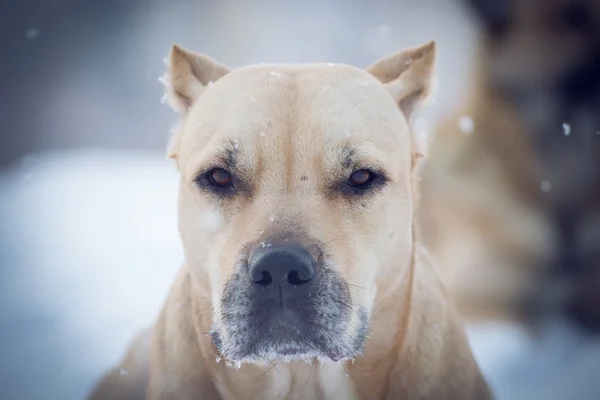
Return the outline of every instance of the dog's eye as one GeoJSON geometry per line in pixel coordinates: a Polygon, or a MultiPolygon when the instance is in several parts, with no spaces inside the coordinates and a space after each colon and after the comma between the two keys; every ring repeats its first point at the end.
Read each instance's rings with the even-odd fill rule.
{"type": "Polygon", "coordinates": [[[208,172],[207,177],[209,181],[214,187],[221,188],[229,187],[232,183],[232,177],[230,173],[224,169],[220,168],[214,168],[208,172]]]}
{"type": "Polygon", "coordinates": [[[350,177],[348,182],[351,186],[359,188],[365,188],[377,178],[377,175],[371,171],[366,169],[361,169],[354,172],[350,177]]]}

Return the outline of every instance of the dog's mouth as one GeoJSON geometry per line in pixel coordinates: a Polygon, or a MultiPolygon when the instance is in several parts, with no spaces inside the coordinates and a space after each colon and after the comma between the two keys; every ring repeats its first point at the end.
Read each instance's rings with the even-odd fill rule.
{"type": "MultiPolygon", "coordinates": [[[[210,335],[218,351],[227,359],[237,362],[260,362],[264,361],[291,362],[299,360],[309,361],[313,359],[337,361],[344,359],[354,358],[361,353],[369,324],[368,314],[365,310],[352,306],[348,286],[330,270],[320,270],[317,275],[315,282],[303,295],[286,298],[285,294],[271,298],[260,295],[238,275],[232,277],[225,287],[222,298],[221,319],[213,325],[210,335]]],[[[279,287],[280,294],[284,291],[279,287]]]]}

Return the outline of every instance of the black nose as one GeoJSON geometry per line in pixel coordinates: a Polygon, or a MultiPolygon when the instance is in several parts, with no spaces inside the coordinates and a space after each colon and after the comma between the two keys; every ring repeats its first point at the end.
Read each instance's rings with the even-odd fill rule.
{"type": "Polygon", "coordinates": [[[249,263],[250,271],[250,279],[254,286],[260,290],[261,295],[267,298],[279,298],[283,299],[306,295],[306,290],[313,284],[315,260],[304,247],[296,245],[272,245],[274,246],[257,249],[250,257],[249,263]]]}

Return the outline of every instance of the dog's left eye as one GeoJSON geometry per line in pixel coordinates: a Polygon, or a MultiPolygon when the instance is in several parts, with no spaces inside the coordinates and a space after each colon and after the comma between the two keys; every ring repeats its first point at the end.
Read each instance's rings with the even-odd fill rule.
{"type": "Polygon", "coordinates": [[[377,175],[373,172],[367,169],[361,169],[352,173],[348,181],[349,185],[358,188],[366,188],[370,184],[377,179],[377,175]]]}
{"type": "Polygon", "coordinates": [[[210,183],[215,187],[220,188],[224,188],[230,186],[232,183],[232,177],[230,173],[224,169],[220,168],[214,168],[208,172],[207,176],[210,183]]]}

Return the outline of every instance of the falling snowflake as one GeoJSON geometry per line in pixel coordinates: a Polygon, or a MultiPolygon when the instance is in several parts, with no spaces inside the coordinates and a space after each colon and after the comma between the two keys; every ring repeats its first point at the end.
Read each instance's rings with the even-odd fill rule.
{"type": "Polygon", "coordinates": [[[459,126],[461,131],[466,134],[470,134],[473,132],[474,126],[474,122],[471,117],[467,116],[462,116],[459,120],[459,126]]]}
{"type": "Polygon", "coordinates": [[[378,27],[378,33],[382,36],[387,36],[391,33],[391,29],[388,25],[384,24],[378,27]]]}
{"type": "Polygon", "coordinates": [[[562,126],[564,135],[567,136],[569,136],[571,132],[571,128],[570,124],[566,123],[563,123],[562,126]]]}
{"type": "Polygon", "coordinates": [[[33,27],[32,27],[25,32],[25,37],[30,40],[36,39],[39,35],[39,31],[37,28],[33,27]]]}
{"type": "Polygon", "coordinates": [[[214,85],[213,81],[209,81],[207,86],[209,87],[213,87],[214,85]]]}
{"type": "Polygon", "coordinates": [[[216,363],[220,363],[221,361],[221,357],[216,357],[215,359],[216,363]]]}
{"type": "Polygon", "coordinates": [[[222,226],[223,219],[220,213],[214,210],[208,210],[202,214],[202,219],[201,223],[203,227],[209,230],[216,230],[222,226]]]}
{"type": "Polygon", "coordinates": [[[235,364],[235,369],[240,369],[241,367],[241,363],[242,365],[241,361],[236,361],[235,364]]]}
{"type": "Polygon", "coordinates": [[[160,104],[165,104],[167,102],[168,98],[167,94],[164,94],[161,98],[160,102],[162,103],[160,104]]]}
{"type": "Polygon", "coordinates": [[[281,74],[275,71],[271,71],[270,73],[269,71],[269,75],[274,76],[272,77],[280,78],[281,76],[281,74]]]}
{"type": "Polygon", "coordinates": [[[119,372],[121,376],[127,375],[128,371],[122,368],[121,368],[119,372]]]}
{"type": "Polygon", "coordinates": [[[237,150],[239,149],[239,144],[238,140],[235,139],[233,140],[234,144],[234,149],[237,150]]]}
{"type": "Polygon", "coordinates": [[[336,64],[330,62],[327,64],[329,67],[332,67],[336,64]]]}
{"type": "Polygon", "coordinates": [[[552,188],[552,186],[550,182],[546,180],[541,182],[540,187],[543,192],[549,192],[552,188]]]}
{"type": "Polygon", "coordinates": [[[264,131],[261,131],[259,134],[259,136],[263,137],[267,135],[266,134],[264,131]]]}
{"type": "Polygon", "coordinates": [[[275,218],[274,214],[273,216],[272,214],[269,219],[271,221],[269,222],[274,222],[275,218]]]}

